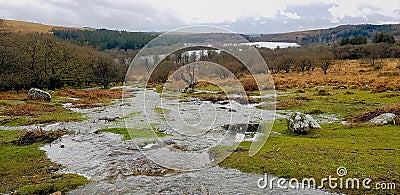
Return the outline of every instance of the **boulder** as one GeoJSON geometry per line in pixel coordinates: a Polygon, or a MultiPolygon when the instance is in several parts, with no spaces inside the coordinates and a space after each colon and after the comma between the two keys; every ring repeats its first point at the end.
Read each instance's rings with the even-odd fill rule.
{"type": "Polygon", "coordinates": [[[29,99],[35,100],[50,101],[51,99],[51,95],[47,92],[36,88],[32,88],[28,91],[27,95],[28,94],[29,99]]]}
{"type": "Polygon", "coordinates": [[[392,113],[385,113],[383,114],[382,114],[370,120],[369,122],[379,124],[395,124],[396,122],[395,117],[396,119],[396,115],[392,113]]]}
{"type": "Polygon", "coordinates": [[[248,124],[228,124],[221,126],[226,130],[236,132],[244,133],[245,132],[257,132],[260,125],[261,124],[254,123],[250,123],[248,124]]]}
{"type": "Polygon", "coordinates": [[[296,133],[297,134],[307,134],[311,129],[320,128],[322,127],[317,123],[315,119],[312,118],[312,116],[298,112],[293,112],[295,113],[289,113],[286,119],[288,129],[296,133]]]}

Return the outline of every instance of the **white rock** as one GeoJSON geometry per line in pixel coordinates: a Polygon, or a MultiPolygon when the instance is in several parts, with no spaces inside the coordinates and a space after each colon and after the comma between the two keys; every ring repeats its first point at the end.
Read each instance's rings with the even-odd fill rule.
{"type": "Polygon", "coordinates": [[[51,96],[48,92],[35,88],[31,88],[28,92],[27,94],[30,99],[36,100],[40,100],[49,101],[51,100],[51,96]]]}
{"type": "Polygon", "coordinates": [[[322,127],[312,118],[312,116],[298,112],[293,112],[295,113],[289,113],[286,119],[288,128],[292,131],[298,134],[307,134],[311,129],[320,128],[322,127]]]}
{"type": "Polygon", "coordinates": [[[370,120],[369,122],[379,124],[395,124],[395,119],[396,115],[392,113],[385,113],[383,114],[382,114],[370,120]]]}

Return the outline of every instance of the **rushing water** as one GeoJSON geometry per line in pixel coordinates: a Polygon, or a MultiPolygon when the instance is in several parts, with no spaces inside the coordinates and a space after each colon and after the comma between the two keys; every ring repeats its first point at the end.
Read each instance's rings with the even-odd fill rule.
{"type": "Polygon", "coordinates": [[[116,102],[112,105],[103,108],[76,110],[85,114],[90,119],[80,122],[72,122],[60,123],[44,126],[44,130],[66,129],[75,133],[64,136],[52,143],[42,147],[50,159],[65,166],[60,173],[74,173],[83,175],[93,182],[69,193],[74,194],[194,194],[229,194],[233,193],[254,194],[272,193],[277,194],[324,194],[324,191],[305,189],[301,190],[279,189],[261,189],[257,187],[257,182],[263,175],[243,173],[237,170],[222,168],[218,166],[210,166],[213,160],[206,150],[218,144],[231,144],[241,140],[244,136],[240,133],[230,134],[221,126],[225,124],[245,123],[252,121],[271,120],[273,115],[270,111],[261,110],[249,105],[244,105],[234,102],[227,104],[221,104],[195,100],[187,102],[182,102],[161,98],[159,94],[148,90],[139,90],[134,92],[135,96],[127,99],[123,102],[116,102]],[[172,135],[157,139],[144,138],[122,141],[122,136],[110,133],[94,133],[100,129],[114,127],[145,128],[150,124],[158,123],[157,129],[172,135]],[[106,122],[105,117],[122,118],[126,116],[126,122],[106,122]],[[155,111],[156,106],[170,111],[163,116],[155,111]]]}

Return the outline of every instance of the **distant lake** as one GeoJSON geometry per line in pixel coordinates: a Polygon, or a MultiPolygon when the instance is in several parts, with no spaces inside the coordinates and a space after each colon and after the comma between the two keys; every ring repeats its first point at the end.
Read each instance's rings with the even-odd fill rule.
{"type": "Polygon", "coordinates": [[[243,45],[250,45],[258,47],[256,48],[261,48],[263,47],[272,49],[276,49],[277,47],[281,48],[294,47],[299,47],[302,46],[297,44],[297,43],[279,42],[251,42],[247,43],[243,43],[243,45]]]}

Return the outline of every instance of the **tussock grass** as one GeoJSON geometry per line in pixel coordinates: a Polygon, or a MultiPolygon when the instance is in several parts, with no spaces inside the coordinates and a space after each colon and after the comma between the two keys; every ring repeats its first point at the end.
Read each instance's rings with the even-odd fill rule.
{"type": "Polygon", "coordinates": [[[114,99],[118,99],[122,98],[122,89],[104,90],[100,89],[86,90],[66,89],[58,91],[54,95],[63,97],[82,98],[99,99],[104,98],[114,99]]]}
{"type": "Polygon", "coordinates": [[[26,90],[22,90],[18,92],[12,91],[4,92],[0,92],[0,102],[4,100],[26,100],[28,99],[27,92],[26,90]]]}
{"type": "MultiPolygon", "coordinates": [[[[300,94],[294,93],[297,89],[286,90],[286,96],[278,96],[277,109],[292,111],[299,111],[306,112],[314,110],[319,110],[319,113],[329,114],[334,114],[344,120],[362,114],[368,110],[372,110],[380,107],[396,105],[400,100],[400,96],[390,94],[397,94],[391,92],[379,93],[373,93],[370,91],[365,91],[354,89],[333,89],[333,87],[324,87],[324,91],[329,91],[330,96],[321,96],[317,93],[322,89],[320,88],[310,88],[304,91],[306,92],[300,94]]],[[[314,114],[319,114],[317,113],[311,113],[314,114]]]]}
{"type": "Polygon", "coordinates": [[[363,113],[352,117],[346,120],[349,121],[347,122],[354,123],[367,122],[372,119],[382,114],[387,113],[392,113],[398,116],[400,116],[400,104],[395,104],[393,105],[380,107],[373,109],[371,109],[363,113]]]}
{"type": "Polygon", "coordinates": [[[375,70],[371,67],[362,63],[362,60],[336,60],[334,65],[329,70],[327,75],[323,74],[322,71],[300,72],[281,73],[273,74],[275,84],[275,88],[281,90],[298,88],[302,89],[306,88],[310,88],[318,86],[343,86],[352,89],[376,89],[377,92],[392,91],[400,91],[400,71],[396,68],[400,63],[400,59],[383,59],[381,69],[375,70]],[[368,71],[365,70],[367,66],[368,71]]]}
{"type": "Polygon", "coordinates": [[[104,90],[100,89],[86,90],[64,89],[65,90],[56,91],[55,96],[62,97],[75,98],[79,98],[79,100],[72,100],[64,99],[64,102],[69,102],[73,103],[73,108],[79,108],[83,109],[99,107],[106,106],[111,104],[112,99],[121,99],[122,97],[122,89],[104,90]]]}

